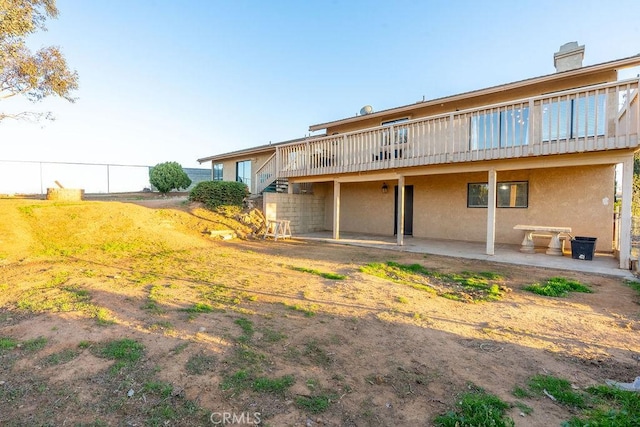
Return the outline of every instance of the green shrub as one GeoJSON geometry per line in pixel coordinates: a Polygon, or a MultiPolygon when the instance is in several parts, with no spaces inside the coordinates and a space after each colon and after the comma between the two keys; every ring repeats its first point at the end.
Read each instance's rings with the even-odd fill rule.
{"type": "Polygon", "coordinates": [[[178,190],[188,188],[192,182],[179,163],[175,162],[167,162],[158,164],[150,169],[149,174],[150,182],[160,193],[165,194],[175,189],[178,190]]]}
{"type": "Polygon", "coordinates": [[[208,209],[214,209],[218,207],[227,205],[242,206],[245,198],[249,195],[249,191],[246,185],[240,182],[222,181],[204,181],[197,184],[191,191],[189,195],[189,200],[203,203],[208,209]]]}

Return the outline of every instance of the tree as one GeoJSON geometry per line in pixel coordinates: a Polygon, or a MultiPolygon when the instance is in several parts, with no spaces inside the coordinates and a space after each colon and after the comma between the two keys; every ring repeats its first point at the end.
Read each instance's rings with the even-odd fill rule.
{"type": "Polygon", "coordinates": [[[188,188],[192,182],[179,163],[175,162],[167,162],[158,164],[150,169],[149,175],[150,177],[150,183],[157,188],[160,193],[165,194],[174,189],[178,190],[188,188]]]}
{"type": "MultiPolygon", "coordinates": [[[[58,47],[53,46],[42,48],[34,53],[25,45],[25,38],[39,30],[47,31],[44,22],[49,18],[55,19],[59,13],[54,0],[0,0],[0,102],[19,95],[24,96],[32,102],[36,102],[50,96],[59,96],[71,102],[75,101],[71,93],[78,88],[78,76],[76,71],[69,70],[66,60],[58,47]]],[[[38,119],[44,116],[50,118],[50,114],[30,112],[23,112],[15,114],[7,113],[0,110],[0,121],[6,118],[38,119]]]]}

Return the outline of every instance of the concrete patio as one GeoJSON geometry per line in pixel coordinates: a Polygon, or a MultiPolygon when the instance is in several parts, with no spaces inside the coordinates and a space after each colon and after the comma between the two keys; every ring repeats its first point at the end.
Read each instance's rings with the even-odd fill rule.
{"type": "Polygon", "coordinates": [[[610,254],[596,252],[594,259],[590,261],[586,260],[572,259],[570,246],[565,248],[563,256],[551,256],[545,254],[545,248],[541,248],[534,254],[523,253],[519,251],[520,245],[495,244],[495,255],[486,255],[484,243],[414,238],[410,236],[404,236],[404,246],[397,245],[395,236],[385,236],[367,235],[352,233],[342,233],[339,240],[333,239],[331,232],[317,232],[305,234],[295,235],[294,238],[305,240],[326,241],[331,243],[399,251],[430,254],[511,264],[531,266],[612,276],[632,280],[636,278],[630,270],[619,269],[619,261],[610,254]]]}

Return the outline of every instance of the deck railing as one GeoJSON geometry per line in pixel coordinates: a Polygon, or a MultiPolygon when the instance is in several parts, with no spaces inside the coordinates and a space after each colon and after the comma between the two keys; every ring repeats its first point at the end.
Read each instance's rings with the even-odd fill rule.
{"type": "Polygon", "coordinates": [[[256,173],[256,193],[260,193],[278,178],[277,174],[276,161],[276,153],[274,153],[258,170],[256,173]]]}
{"type": "Polygon", "coordinates": [[[338,135],[310,139],[304,142],[277,146],[275,156],[265,168],[275,168],[274,174],[280,177],[294,177],[379,170],[392,168],[498,159],[604,150],[638,146],[639,117],[638,78],[626,81],[604,84],[510,102],[396,123],[338,135]]]}

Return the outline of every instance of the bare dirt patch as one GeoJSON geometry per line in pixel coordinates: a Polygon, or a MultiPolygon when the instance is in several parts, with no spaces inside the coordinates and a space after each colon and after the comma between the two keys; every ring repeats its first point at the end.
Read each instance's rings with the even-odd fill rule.
{"type": "Polygon", "coordinates": [[[458,395],[476,385],[510,403],[523,402],[534,411],[523,417],[516,406],[509,412],[519,426],[558,425],[576,412],[545,398],[517,399],[511,392],[534,374],[550,374],[569,380],[578,390],[611,379],[627,382],[640,375],[640,310],[637,293],[617,278],[452,258],[299,241],[211,240],[206,231],[234,227],[251,235],[248,225],[224,219],[178,198],[58,203],[34,200],[0,200],[0,339],[7,339],[0,349],[0,425],[211,425],[210,414],[227,412],[248,417],[258,413],[263,425],[353,425],[430,425],[435,416],[455,407],[458,395]],[[502,277],[501,286],[511,289],[497,301],[470,303],[453,300],[362,272],[363,265],[389,262],[415,264],[443,274],[488,273],[502,277]],[[589,294],[572,293],[566,298],[541,297],[522,290],[523,286],[555,276],[578,280],[594,290],[589,294]],[[140,344],[143,351],[137,360],[126,360],[128,348],[124,339],[140,344]],[[122,343],[124,358],[104,351],[105,344],[122,343]],[[345,280],[331,280],[304,269],[345,275],[345,280]]]}

